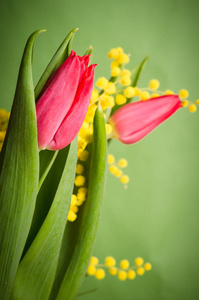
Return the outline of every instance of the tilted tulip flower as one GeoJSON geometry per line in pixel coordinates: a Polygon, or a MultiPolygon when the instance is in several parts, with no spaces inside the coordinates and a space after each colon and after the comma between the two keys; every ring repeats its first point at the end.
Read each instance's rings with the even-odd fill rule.
{"type": "Polygon", "coordinates": [[[180,101],[177,95],[166,95],[155,98],[150,99],[146,101],[140,101],[127,104],[120,108],[113,114],[109,120],[111,125],[113,126],[113,136],[118,139],[125,144],[130,144],[138,142],[142,139],[164,121],[177,111],[182,106],[180,101]]]}
{"type": "Polygon", "coordinates": [[[70,56],[65,61],[51,76],[47,82],[42,92],[36,105],[38,136],[38,144],[40,149],[58,150],[63,148],[70,144],[77,134],[82,124],[86,114],[91,96],[94,82],[94,69],[96,65],[92,65],[88,66],[90,54],[82,57],[78,56],[72,50],[70,56]]]}

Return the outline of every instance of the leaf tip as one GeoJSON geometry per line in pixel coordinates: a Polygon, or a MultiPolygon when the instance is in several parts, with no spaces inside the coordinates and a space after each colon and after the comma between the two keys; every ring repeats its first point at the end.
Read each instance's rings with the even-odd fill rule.
{"type": "Polygon", "coordinates": [[[79,29],[80,28],[76,28],[71,31],[74,33],[76,33],[79,29]]]}

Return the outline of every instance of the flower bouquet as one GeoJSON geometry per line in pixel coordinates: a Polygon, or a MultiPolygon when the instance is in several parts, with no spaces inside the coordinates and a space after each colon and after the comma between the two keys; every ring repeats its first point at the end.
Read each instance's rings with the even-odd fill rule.
{"type": "Polygon", "coordinates": [[[123,259],[117,267],[115,257],[107,256],[104,263],[99,264],[98,257],[92,256],[102,210],[107,172],[109,170],[126,188],[130,179],[123,171],[127,164],[127,160],[122,158],[117,164],[113,155],[108,153],[108,146],[113,137],[125,144],[132,144],[139,141],[178,110],[187,106],[190,112],[195,112],[199,101],[192,103],[188,101],[188,91],[183,89],[177,95],[169,90],[163,92],[159,91],[159,81],[152,78],[147,88],[138,88],[138,80],[149,57],[130,70],[125,67],[129,62],[129,56],[120,47],[111,49],[107,56],[111,61],[111,76],[109,80],[104,77],[99,78],[94,88],[94,74],[95,64],[88,66],[93,50],[91,46],[83,57],[79,56],[71,49],[73,39],[77,29],[73,29],[66,37],[49,63],[34,89],[32,74],[32,60],[34,43],[37,37],[43,30],[35,31],[27,41],[21,63],[11,114],[3,109],[0,110],[0,225],[0,291],[1,299],[52,300],[75,299],[84,278],[89,275],[102,280],[105,276],[105,270],[122,281],[140,276],[152,268],[151,263],[143,261],[141,257],[135,258],[135,263],[131,266],[128,259],[123,259]]]}

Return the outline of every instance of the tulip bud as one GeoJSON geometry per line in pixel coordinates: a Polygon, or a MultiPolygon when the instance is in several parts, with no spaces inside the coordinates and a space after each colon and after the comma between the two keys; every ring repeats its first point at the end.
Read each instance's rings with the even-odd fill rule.
{"type": "Polygon", "coordinates": [[[94,82],[94,69],[96,65],[88,66],[90,54],[82,57],[78,56],[72,50],[70,55],[65,61],[50,77],[42,91],[36,106],[38,137],[38,144],[40,149],[59,150],[70,144],[77,134],[82,124],[86,114],[91,96],[94,82]]]}
{"type": "Polygon", "coordinates": [[[135,143],[142,139],[164,121],[168,118],[174,113],[182,106],[180,101],[177,95],[166,95],[159,97],[150,99],[146,101],[140,101],[127,104],[120,108],[113,114],[109,120],[113,128],[113,136],[118,139],[125,144],[130,144],[135,143]]]}

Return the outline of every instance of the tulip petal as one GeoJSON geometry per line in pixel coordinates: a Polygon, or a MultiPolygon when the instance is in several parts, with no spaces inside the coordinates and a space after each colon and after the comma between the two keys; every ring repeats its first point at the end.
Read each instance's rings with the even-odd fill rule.
{"type": "Polygon", "coordinates": [[[50,78],[47,84],[41,97],[38,101],[36,107],[37,113],[38,135],[38,143],[41,149],[45,149],[52,139],[57,130],[68,112],[74,100],[75,95],[77,91],[80,75],[81,75],[80,62],[78,57],[74,51],[71,51],[69,58],[56,70],[50,78]]]}
{"type": "Polygon", "coordinates": [[[69,144],[70,144],[77,134],[82,124],[86,114],[90,100],[92,92],[94,79],[94,69],[96,65],[92,65],[87,68],[81,83],[77,91],[74,102],[65,118],[56,133],[52,141],[49,143],[48,148],[50,150],[55,150],[63,148],[69,144]]]}
{"type": "Polygon", "coordinates": [[[86,55],[82,57],[80,56],[78,56],[78,58],[80,62],[81,69],[79,83],[80,84],[83,79],[84,75],[85,72],[88,67],[89,62],[90,58],[90,55],[86,55]]]}
{"type": "Polygon", "coordinates": [[[174,113],[178,109],[181,107],[181,103],[177,95],[167,95],[152,99],[145,101],[139,101],[134,103],[130,103],[126,105],[121,108],[110,118],[110,122],[112,123],[118,139],[122,142],[128,144],[134,143],[145,137],[149,133],[174,113]]]}

